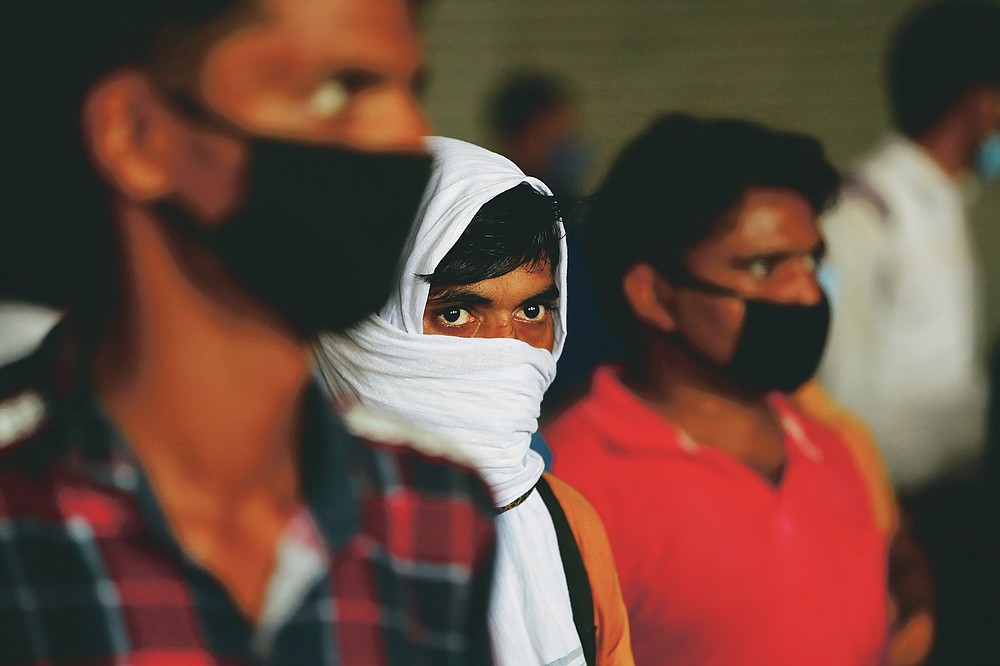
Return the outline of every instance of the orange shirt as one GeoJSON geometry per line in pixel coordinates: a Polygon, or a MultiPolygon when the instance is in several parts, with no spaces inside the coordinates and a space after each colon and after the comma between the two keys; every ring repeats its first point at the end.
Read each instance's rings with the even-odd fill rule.
{"type": "Polygon", "coordinates": [[[596,630],[596,644],[597,666],[629,666],[634,664],[631,646],[628,619],[610,544],[603,525],[597,513],[587,500],[566,483],[546,473],[546,478],[567,519],[584,562],[592,591],[596,630]]]}

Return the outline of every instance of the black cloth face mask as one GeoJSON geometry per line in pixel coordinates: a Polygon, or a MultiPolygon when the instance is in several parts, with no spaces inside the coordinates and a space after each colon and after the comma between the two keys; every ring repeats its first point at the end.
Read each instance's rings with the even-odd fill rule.
{"type": "Polygon", "coordinates": [[[830,307],[827,297],[822,291],[819,301],[812,305],[779,302],[746,297],[727,287],[703,281],[689,275],[672,275],[667,279],[676,286],[690,288],[722,296],[737,298],[745,303],[745,314],[732,357],[728,362],[721,364],[709,358],[684,338],[682,343],[704,361],[723,371],[725,375],[737,383],[748,388],[765,391],[775,390],[787,393],[795,391],[815,374],[821,360],[828,336],[830,320],[830,307]]]}
{"type": "Polygon", "coordinates": [[[399,260],[430,173],[432,161],[430,155],[366,152],[331,146],[261,138],[241,132],[236,136],[249,148],[243,200],[232,215],[209,226],[172,199],[156,203],[155,212],[174,230],[211,250],[244,288],[285,319],[300,334],[307,337],[322,331],[342,331],[382,306],[387,299],[399,260]]]}

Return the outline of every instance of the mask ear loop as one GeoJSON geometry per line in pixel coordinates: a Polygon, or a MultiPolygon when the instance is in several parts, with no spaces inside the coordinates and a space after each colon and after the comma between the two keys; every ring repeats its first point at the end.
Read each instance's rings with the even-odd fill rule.
{"type": "MultiPolygon", "coordinates": [[[[665,271],[657,270],[661,277],[675,287],[686,288],[717,296],[736,298],[745,301],[745,297],[734,289],[703,280],[691,274],[684,268],[665,271]]],[[[697,363],[714,372],[724,371],[728,362],[723,363],[709,357],[678,330],[671,333],[665,334],[678,345],[685,349],[697,363]]],[[[742,334],[743,323],[741,323],[738,334],[742,334]]]]}
{"type": "Polygon", "coordinates": [[[696,290],[715,295],[744,299],[744,296],[733,288],[706,281],[691,274],[683,269],[659,273],[663,278],[670,282],[674,286],[696,290]]]}
{"type": "Polygon", "coordinates": [[[183,118],[205,129],[227,135],[234,139],[246,142],[251,139],[252,134],[226,118],[210,109],[193,95],[187,91],[178,89],[170,89],[158,86],[156,90],[162,95],[167,104],[183,118]]]}

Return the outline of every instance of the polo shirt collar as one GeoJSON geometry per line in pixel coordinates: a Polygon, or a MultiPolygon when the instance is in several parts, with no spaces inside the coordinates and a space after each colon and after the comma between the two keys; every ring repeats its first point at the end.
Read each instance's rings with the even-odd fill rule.
{"type": "MultiPolygon", "coordinates": [[[[704,446],[648,406],[621,382],[621,367],[605,365],[595,370],[589,395],[584,405],[589,416],[613,447],[623,452],[641,455],[696,455],[704,446]]],[[[786,440],[811,461],[818,462],[822,459],[822,453],[810,439],[795,409],[785,395],[772,391],[767,397],[770,406],[781,424],[786,440]]]]}
{"type": "Polygon", "coordinates": [[[590,393],[583,406],[587,413],[614,448],[627,453],[668,455],[697,453],[698,445],[669,421],[644,404],[640,398],[621,383],[621,367],[609,365],[599,366],[593,375],[590,393]]]}

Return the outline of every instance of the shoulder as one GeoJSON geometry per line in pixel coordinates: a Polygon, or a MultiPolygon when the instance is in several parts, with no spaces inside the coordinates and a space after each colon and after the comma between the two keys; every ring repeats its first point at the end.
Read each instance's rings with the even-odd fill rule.
{"type": "Polygon", "coordinates": [[[837,201],[831,209],[822,215],[823,233],[836,249],[854,239],[858,242],[868,242],[887,233],[889,228],[891,206],[883,193],[879,191],[871,181],[859,174],[849,174],[844,177],[844,184],[839,192],[837,201]]]}
{"type": "Polygon", "coordinates": [[[811,380],[790,398],[790,404],[804,418],[806,426],[812,434],[820,433],[819,441],[828,451],[835,446],[836,452],[842,452],[862,480],[871,502],[874,518],[879,529],[889,532],[895,529],[898,520],[895,494],[873,435],[864,423],[855,415],[834,401],[817,380],[811,380]]]}
{"type": "Polygon", "coordinates": [[[600,518],[596,511],[587,499],[570,485],[564,481],[546,472],[545,477],[551,487],[553,494],[559,502],[578,540],[583,536],[592,531],[598,532],[603,536],[604,528],[600,518]]]}
{"type": "Polygon", "coordinates": [[[544,476],[566,518],[585,563],[587,569],[592,575],[614,570],[613,560],[610,543],[603,523],[597,512],[587,499],[569,484],[546,472],[544,476]]]}
{"type": "Polygon", "coordinates": [[[594,603],[599,663],[614,664],[633,664],[627,613],[623,599],[611,544],[599,515],[586,498],[565,482],[549,474],[544,476],[566,517],[582,557],[590,584],[594,603]]]}
{"type": "Polygon", "coordinates": [[[568,483],[546,472],[545,478],[565,515],[589,570],[592,564],[602,566],[609,564],[613,565],[610,543],[602,520],[596,510],[586,498],[568,483]]]}

